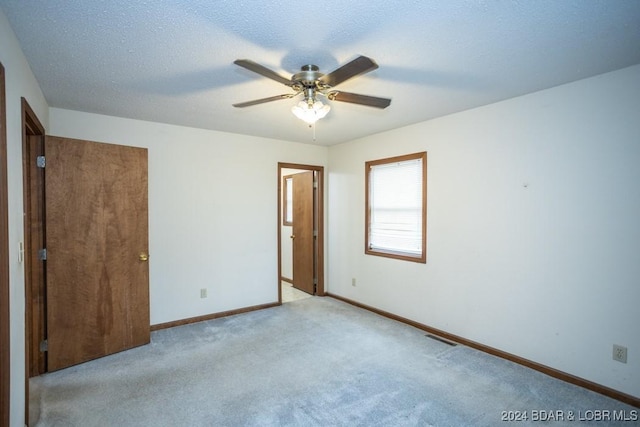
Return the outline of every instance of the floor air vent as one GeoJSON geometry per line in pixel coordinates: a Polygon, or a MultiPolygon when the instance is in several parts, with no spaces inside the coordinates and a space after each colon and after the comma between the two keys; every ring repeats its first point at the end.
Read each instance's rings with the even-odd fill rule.
{"type": "Polygon", "coordinates": [[[441,342],[450,346],[456,346],[457,344],[453,342],[449,341],[437,336],[430,334],[426,334],[425,336],[430,338],[441,342]]]}

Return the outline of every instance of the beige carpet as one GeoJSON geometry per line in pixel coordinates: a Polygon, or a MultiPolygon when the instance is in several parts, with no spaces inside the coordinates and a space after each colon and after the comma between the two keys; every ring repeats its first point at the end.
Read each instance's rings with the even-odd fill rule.
{"type": "Polygon", "coordinates": [[[291,302],[278,307],[154,332],[151,344],[32,379],[31,384],[31,404],[39,426],[92,427],[119,426],[167,426],[464,426],[531,425],[572,426],[635,425],[628,422],[582,422],[577,417],[598,410],[633,417],[635,408],[521,366],[460,345],[451,346],[425,336],[424,332],[327,297],[313,297],[291,302]],[[535,422],[531,416],[538,410],[560,411],[574,421],[535,422]],[[516,422],[502,421],[516,410],[527,414],[529,420],[516,422]]]}

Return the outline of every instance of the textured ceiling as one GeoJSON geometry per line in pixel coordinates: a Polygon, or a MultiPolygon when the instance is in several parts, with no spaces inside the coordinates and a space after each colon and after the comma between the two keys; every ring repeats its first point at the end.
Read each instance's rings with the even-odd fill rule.
{"type": "Polygon", "coordinates": [[[177,0],[136,1],[0,0],[0,6],[9,20],[50,105],[54,107],[294,141],[330,145],[521,95],[640,63],[640,0],[525,0],[521,1],[335,0],[317,2],[177,0]],[[230,104],[291,92],[287,87],[232,64],[235,59],[251,59],[288,77],[305,64],[317,64],[325,74],[360,55],[372,57],[381,68],[337,86],[343,91],[392,98],[391,106],[384,110],[332,101],[332,111],[316,125],[316,142],[306,124],[294,117],[289,110],[299,99],[287,99],[240,109],[230,104]]]}

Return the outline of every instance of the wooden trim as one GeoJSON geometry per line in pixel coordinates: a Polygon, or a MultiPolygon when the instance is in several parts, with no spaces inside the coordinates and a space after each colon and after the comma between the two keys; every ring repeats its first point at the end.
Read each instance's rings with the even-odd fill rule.
{"type": "MultiPolygon", "coordinates": [[[[324,277],[324,167],[311,165],[290,163],[278,162],[277,179],[277,201],[278,205],[277,220],[277,269],[278,279],[282,277],[282,270],[281,266],[282,258],[281,226],[282,222],[282,169],[295,169],[313,171],[317,172],[317,202],[315,220],[317,223],[317,249],[316,270],[317,275],[316,296],[325,296],[324,277]]],[[[282,303],[282,298],[280,282],[278,281],[278,301],[282,303]]]]}
{"type": "Polygon", "coordinates": [[[317,277],[318,281],[316,293],[317,296],[325,296],[326,294],[324,284],[324,227],[325,223],[324,216],[324,167],[320,167],[316,170],[318,175],[317,178],[318,183],[317,196],[317,219],[316,217],[318,236],[317,243],[318,247],[317,268],[317,277]]]}
{"type": "Polygon", "coordinates": [[[271,303],[253,306],[232,310],[200,316],[164,323],[151,325],[151,331],[155,331],[190,324],[225,317],[260,310],[279,306],[282,304],[278,302],[274,303],[271,303]]]}
{"type": "Polygon", "coordinates": [[[37,116],[24,97],[21,100],[21,126],[22,132],[23,176],[24,238],[25,305],[25,420],[29,425],[29,382],[32,372],[39,373],[46,371],[46,354],[39,352],[38,342],[44,338],[45,330],[41,322],[45,321],[45,314],[44,310],[46,296],[44,278],[44,268],[41,262],[37,262],[37,250],[32,243],[33,239],[41,239],[44,246],[43,226],[36,226],[37,221],[44,221],[44,209],[33,209],[34,203],[42,207],[44,202],[42,195],[32,195],[32,185],[43,185],[43,173],[39,174],[39,178],[34,177],[32,172],[34,168],[33,162],[28,161],[32,146],[31,141],[33,136],[41,136],[39,143],[43,145],[45,130],[37,116]],[[35,305],[34,301],[39,301],[35,305]]]}
{"type": "MultiPolygon", "coordinates": [[[[277,181],[277,195],[278,199],[277,204],[277,273],[279,280],[282,276],[282,244],[281,240],[282,236],[282,181],[282,167],[278,163],[277,174],[278,174],[277,181]]],[[[278,281],[277,291],[278,295],[278,302],[282,305],[282,287],[280,281],[278,281]]]]}
{"type": "Polygon", "coordinates": [[[30,106],[26,98],[22,97],[21,100],[22,114],[23,134],[23,140],[26,134],[35,135],[45,135],[45,131],[44,127],[33,110],[30,106]]]}
{"type": "Polygon", "coordinates": [[[27,133],[23,153],[25,184],[24,190],[25,204],[29,204],[25,210],[25,221],[28,225],[28,231],[25,235],[25,272],[29,272],[25,279],[28,289],[25,312],[29,320],[27,324],[29,329],[27,336],[31,338],[28,344],[30,349],[29,376],[32,377],[47,372],[46,354],[39,350],[40,342],[46,338],[46,296],[45,269],[44,262],[39,259],[37,251],[45,246],[44,171],[36,166],[35,161],[37,156],[44,154],[44,139],[42,135],[34,135],[27,133]]]}
{"type": "Polygon", "coordinates": [[[285,277],[281,276],[280,280],[291,284],[293,285],[293,280],[285,277]]]}
{"type": "Polygon", "coordinates": [[[5,72],[4,66],[0,62],[0,415],[0,427],[8,427],[10,422],[9,414],[10,410],[10,308],[9,302],[10,294],[9,256],[8,207],[7,143],[6,120],[6,105],[5,72]]]}
{"type": "Polygon", "coordinates": [[[393,320],[395,320],[440,337],[475,349],[510,361],[537,371],[552,377],[598,393],[622,402],[640,408],[640,398],[636,397],[561,371],[489,346],[473,341],[421,323],[384,311],[332,293],[328,293],[325,295],[333,298],[393,320]]]}
{"type": "Polygon", "coordinates": [[[369,161],[365,162],[365,254],[378,256],[420,263],[426,263],[427,243],[426,237],[427,233],[427,152],[420,152],[411,154],[369,161]],[[416,159],[422,159],[422,200],[422,253],[418,256],[409,255],[405,252],[386,251],[370,249],[369,240],[370,218],[371,211],[370,206],[370,181],[369,179],[371,167],[383,164],[401,162],[416,159]]]}

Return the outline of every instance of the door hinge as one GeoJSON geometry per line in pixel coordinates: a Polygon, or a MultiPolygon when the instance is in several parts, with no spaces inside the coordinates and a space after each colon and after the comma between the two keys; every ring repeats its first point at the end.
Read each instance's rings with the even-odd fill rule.
{"type": "Polygon", "coordinates": [[[48,350],[48,341],[47,339],[40,341],[40,352],[47,352],[48,350]]]}
{"type": "Polygon", "coordinates": [[[318,281],[319,280],[315,277],[314,276],[313,283],[315,285],[317,285],[318,281]]]}
{"type": "Polygon", "coordinates": [[[37,167],[41,168],[45,168],[46,164],[46,161],[45,156],[37,156],[36,161],[36,163],[37,167]]]}
{"type": "Polygon", "coordinates": [[[46,248],[44,249],[40,249],[38,252],[38,259],[42,261],[46,261],[47,259],[47,250],[46,248]]]}
{"type": "Polygon", "coordinates": [[[313,230],[313,237],[317,237],[318,236],[318,232],[317,230],[313,230]]]}
{"type": "Polygon", "coordinates": [[[313,188],[316,189],[318,188],[318,182],[314,180],[313,183],[313,188]]]}

